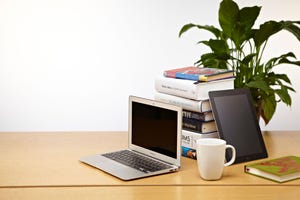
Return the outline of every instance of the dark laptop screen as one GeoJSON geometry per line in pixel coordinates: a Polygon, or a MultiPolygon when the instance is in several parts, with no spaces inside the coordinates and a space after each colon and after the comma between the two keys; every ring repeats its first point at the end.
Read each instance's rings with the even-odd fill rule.
{"type": "Polygon", "coordinates": [[[177,152],[177,112],[175,111],[162,108],[150,105],[143,104],[135,102],[132,102],[132,143],[145,148],[171,157],[176,158],[177,152]]]}

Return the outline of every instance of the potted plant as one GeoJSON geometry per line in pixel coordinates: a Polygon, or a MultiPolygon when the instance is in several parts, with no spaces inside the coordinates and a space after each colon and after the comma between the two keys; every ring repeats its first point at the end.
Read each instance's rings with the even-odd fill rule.
{"type": "Polygon", "coordinates": [[[268,21],[262,24],[257,28],[254,27],[255,22],[260,13],[261,7],[257,6],[240,8],[233,0],[222,0],[219,8],[218,17],[220,28],[214,26],[204,25],[199,25],[190,23],[183,26],[179,33],[179,38],[184,33],[192,28],[208,31],[212,33],[215,37],[208,40],[199,41],[198,43],[209,47],[211,52],[202,55],[195,65],[204,67],[223,68],[233,69],[236,77],[234,84],[234,88],[246,87],[250,89],[256,111],[258,118],[262,117],[265,123],[268,124],[275,112],[278,101],[284,102],[289,107],[292,102],[289,92],[295,92],[291,85],[290,80],[286,74],[275,73],[274,68],[279,65],[284,64],[296,65],[300,66],[300,61],[296,60],[294,53],[290,52],[272,58],[263,62],[263,55],[269,38],[282,30],[286,30],[292,34],[300,41],[300,21],[268,21]]]}

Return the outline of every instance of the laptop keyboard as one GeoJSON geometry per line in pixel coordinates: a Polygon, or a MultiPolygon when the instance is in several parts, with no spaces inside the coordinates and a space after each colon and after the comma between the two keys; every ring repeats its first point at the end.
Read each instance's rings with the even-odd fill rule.
{"type": "Polygon", "coordinates": [[[162,163],[138,154],[128,150],[122,150],[120,151],[103,154],[101,154],[105,157],[109,158],[125,165],[136,169],[146,173],[153,172],[165,169],[170,168],[170,166],[166,164],[162,163]]]}

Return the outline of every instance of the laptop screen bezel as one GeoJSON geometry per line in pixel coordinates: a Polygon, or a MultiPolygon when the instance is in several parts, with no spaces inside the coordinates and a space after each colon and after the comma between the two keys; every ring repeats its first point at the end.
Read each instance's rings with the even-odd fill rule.
{"type": "Polygon", "coordinates": [[[129,149],[136,151],[149,156],[152,157],[156,158],[177,166],[179,167],[180,166],[181,154],[181,141],[182,119],[182,108],[178,106],[173,105],[148,99],[135,96],[129,96],[129,102],[128,123],[128,135],[129,135],[128,139],[129,149]],[[176,158],[173,158],[157,152],[136,145],[132,143],[132,108],[133,102],[135,102],[152,106],[171,110],[176,112],[177,114],[177,133],[176,139],[177,137],[176,152],[176,158]]]}

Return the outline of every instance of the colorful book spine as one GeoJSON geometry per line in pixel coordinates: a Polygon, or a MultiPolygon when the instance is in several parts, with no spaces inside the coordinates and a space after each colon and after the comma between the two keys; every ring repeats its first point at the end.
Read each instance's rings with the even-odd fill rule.
{"type": "Polygon", "coordinates": [[[198,81],[199,81],[199,75],[197,74],[190,74],[180,73],[176,73],[176,78],[183,79],[191,80],[198,81]]]}
{"type": "Polygon", "coordinates": [[[163,74],[165,77],[176,78],[178,77],[176,77],[178,73],[179,72],[184,72],[191,71],[195,69],[195,66],[189,66],[187,67],[179,68],[167,70],[164,71],[163,74]]]}
{"type": "Polygon", "coordinates": [[[234,76],[233,70],[224,69],[201,67],[190,66],[188,67],[178,68],[167,70],[164,71],[164,76],[167,77],[183,79],[198,81],[209,81],[218,80],[234,76]]]}
{"type": "Polygon", "coordinates": [[[182,156],[187,157],[193,159],[197,159],[196,154],[196,149],[191,148],[182,146],[182,150],[181,153],[182,151],[182,156]]]}

